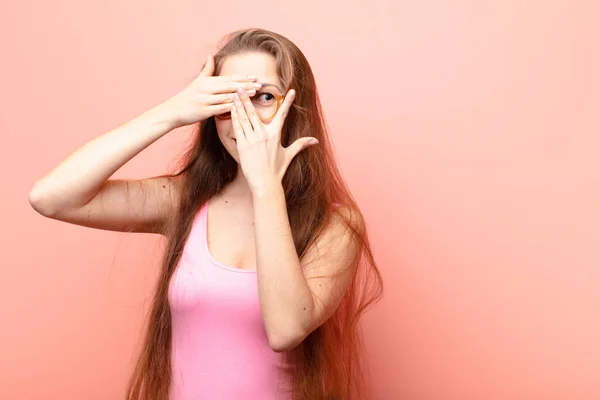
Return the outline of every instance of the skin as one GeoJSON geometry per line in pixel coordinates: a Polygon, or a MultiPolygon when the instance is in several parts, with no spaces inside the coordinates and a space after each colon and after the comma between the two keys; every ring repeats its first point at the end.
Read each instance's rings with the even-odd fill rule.
{"type": "MultiPolygon", "coordinates": [[[[124,180],[110,178],[116,171],[150,145],[176,128],[236,109],[230,120],[217,120],[218,135],[224,146],[238,163],[240,169],[237,178],[209,203],[209,248],[214,257],[226,265],[256,270],[258,279],[260,304],[269,343],[273,351],[283,351],[293,348],[330,316],[338,305],[354,274],[350,266],[357,249],[344,224],[335,217],[314,246],[309,248],[303,262],[298,259],[293,243],[281,180],[292,158],[314,142],[304,137],[284,150],[280,143],[280,135],[286,114],[293,101],[294,92],[266,85],[281,85],[273,57],[262,53],[244,53],[229,57],[224,63],[220,76],[214,76],[214,59],[209,55],[201,73],[189,86],[169,99],[122,125],[86,143],[35,183],[29,194],[29,202],[38,213],[49,218],[92,228],[116,231],[164,234],[166,223],[176,210],[180,200],[181,182],[180,178],[164,177],[124,180]],[[262,88],[287,96],[275,118],[266,124],[258,120],[248,96],[262,88]],[[335,278],[316,277],[338,274],[335,278]]],[[[339,209],[351,221],[357,221],[348,210],[339,209]]]]}
{"type": "MultiPolygon", "coordinates": [[[[309,250],[305,259],[311,261],[302,263],[297,256],[289,223],[281,180],[293,157],[311,145],[319,145],[315,138],[301,138],[287,148],[281,147],[280,136],[285,117],[293,101],[294,91],[290,90],[274,119],[266,123],[260,120],[247,93],[241,89],[234,97],[231,120],[217,120],[218,135],[225,148],[239,164],[239,175],[222,193],[209,203],[209,247],[214,257],[227,265],[256,270],[258,275],[259,300],[270,345],[276,351],[284,351],[293,348],[330,316],[338,305],[351,280],[352,272],[348,267],[357,249],[341,221],[335,219],[315,245],[309,250]],[[321,278],[341,272],[337,277],[321,278]]],[[[224,63],[221,74],[230,75],[255,75],[258,82],[273,84],[268,89],[283,95],[277,74],[275,59],[270,55],[259,53],[245,53],[229,57],[224,63]]]]}

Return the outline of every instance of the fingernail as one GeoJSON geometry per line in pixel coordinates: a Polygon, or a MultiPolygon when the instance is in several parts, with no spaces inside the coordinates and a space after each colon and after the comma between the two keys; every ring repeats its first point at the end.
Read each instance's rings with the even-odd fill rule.
{"type": "Polygon", "coordinates": [[[235,101],[239,101],[240,99],[237,93],[234,94],[234,99],[235,101]]]}
{"type": "Polygon", "coordinates": [[[312,139],[307,142],[311,145],[313,145],[319,143],[317,139],[312,139]]]}
{"type": "Polygon", "coordinates": [[[243,88],[239,88],[237,92],[237,94],[241,95],[245,93],[243,92],[245,92],[243,88]]]}
{"type": "Polygon", "coordinates": [[[248,75],[247,78],[252,80],[256,79],[256,76],[252,75],[248,75]]]}
{"type": "Polygon", "coordinates": [[[262,84],[260,83],[254,83],[252,86],[258,89],[262,87],[262,84]]]}

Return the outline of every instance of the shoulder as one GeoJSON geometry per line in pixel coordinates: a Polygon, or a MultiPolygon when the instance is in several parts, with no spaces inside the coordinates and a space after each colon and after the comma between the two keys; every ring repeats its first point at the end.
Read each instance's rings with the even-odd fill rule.
{"type": "Polygon", "coordinates": [[[343,271],[353,271],[357,265],[356,261],[360,259],[364,236],[364,224],[362,216],[358,209],[348,206],[337,204],[331,210],[321,231],[303,258],[303,264],[306,276],[334,275],[343,271]]]}
{"type": "Polygon", "coordinates": [[[362,214],[358,208],[347,205],[343,205],[335,202],[332,207],[331,216],[325,230],[331,233],[351,230],[352,235],[362,235],[364,231],[365,227],[364,219],[362,214]]]}
{"type": "Polygon", "coordinates": [[[350,255],[357,252],[360,246],[364,234],[365,226],[362,214],[357,208],[350,206],[338,204],[334,204],[323,228],[315,243],[317,248],[326,249],[329,253],[334,254],[346,253],[350,255]]]}

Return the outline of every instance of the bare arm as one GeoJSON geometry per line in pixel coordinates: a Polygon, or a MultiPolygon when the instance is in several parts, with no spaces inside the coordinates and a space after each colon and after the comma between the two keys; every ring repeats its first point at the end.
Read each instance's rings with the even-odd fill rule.
{"type": "Polygon", "coordinates": [[[360,249],[351,231],[347,226],[346,219],[353,224],[360,224],[359,218],[348,210],[343,211],[344,219],[335,216],[318,240],[308,249],[303,261],[299,260],[295,247],[287,213],[283,188],[279,184],[271,190],[253,196],[259,299],[265,327],[271,348],[275,351],[286,351],[295,347],[331,316],[340,303],[346,290],[352,281],[354,270],[351,266],[360,249]]]}
{"type": "Polygon", "coordinates": [[[117,128],[87,143],[72,154],[46,176],[36,182],[29,195],[29,202],[35,210],[47,217],[75,224],[108,230],[161,233],[168,216],[176,210],[179,193],[179,178],[159,177],[140,180],[113,180],[109,179],[119,168],[155,141],[177,127],[191,124],[221,113],[230,111],[234,93],[240,88],[251,90],[260,88],[253,77],[214,77],[214,59],[209,55],[207,62],[199,76],[185,89],[170,99],[117,128]]]}
{"type": "Polygon", "coordinates": [[[165,215],[173,211],[177,201],[177,193],[175,181],[169,177],[140,180],[107,180],[119,168],[152,143],[173,129],[176,125],[173,119],[165,109],[156,108],[87,143],[72,154],[47,175],[36,183],[30,193],[29,200],[33,208],[41,214],[54,219],[95,228],[119,231],[152,232],[160,232],[165,215]]]}

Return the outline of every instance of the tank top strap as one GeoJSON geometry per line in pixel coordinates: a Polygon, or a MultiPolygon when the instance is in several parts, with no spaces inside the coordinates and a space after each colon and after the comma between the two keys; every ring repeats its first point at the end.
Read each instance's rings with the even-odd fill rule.
{"type": "Polygon", "coordinates": [[[205,244],[207,240],[207,203],[205,203],[197,212],[193,220],[191,229],[188,237],[186,241],[186,252],[190,253],[194,253],[195,256],[199,256],[198,252],[199,253],[204,253],[204,248],[203,244],[205,244]]]}

